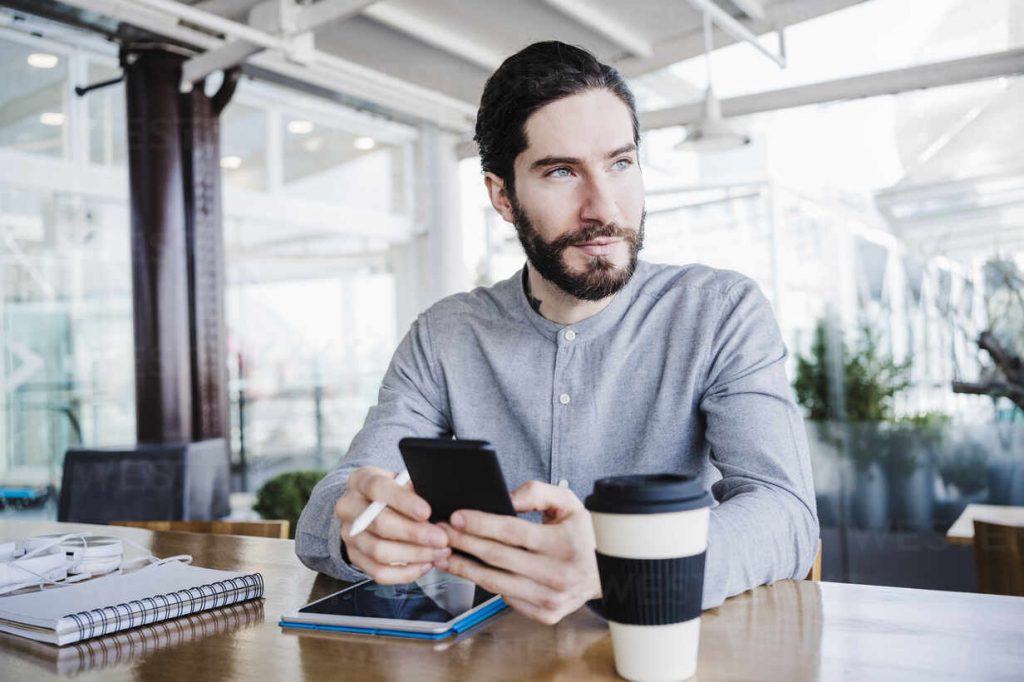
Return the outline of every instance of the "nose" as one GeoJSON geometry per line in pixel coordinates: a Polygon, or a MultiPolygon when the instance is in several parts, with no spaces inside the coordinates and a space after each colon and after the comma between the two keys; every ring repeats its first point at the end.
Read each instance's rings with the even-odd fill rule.
{"type": "Polygon", "coordinates": [[[598,174],[589,177],[581,186],[583,194],[580,209],[580,221],[587,223],[594,223],[605,225],[612,223],[620,223],[619,210],[610,180],[598,174]]]}

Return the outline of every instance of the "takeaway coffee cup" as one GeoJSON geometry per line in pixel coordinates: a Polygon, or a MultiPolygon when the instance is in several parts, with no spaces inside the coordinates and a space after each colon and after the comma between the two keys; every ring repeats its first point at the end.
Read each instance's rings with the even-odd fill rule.
{"type": "Polygon", "coordinates": [[[620,676],[635,682],[670,682],[691,678],[696,670],[709,512],[713,500],[696,478],[672,474],[609,477],[595,481],[594,491],[584,502],[591,515],[596,538],[597,559],[602,589],[603,608],[610,627],[616,669],[620,676]]]}

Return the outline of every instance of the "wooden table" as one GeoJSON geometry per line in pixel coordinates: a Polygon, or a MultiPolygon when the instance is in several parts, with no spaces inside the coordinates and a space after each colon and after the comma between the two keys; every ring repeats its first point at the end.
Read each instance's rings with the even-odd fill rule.
{"type": "Polygon", "coordinates": [[[947,532],[946,537],[949,543],[963,545],[973,545],[974,535],[974,528],[973,523],[975,519],[985,521],[1007,525],[1024,525],[1024,507],[1016,506],[976,504],[968,504],[964,510],[947,532]]]}
{"type": "MultiPolygon", "coordinates": [[[[206,535],[75,524],[0,521],[0,538],[18,538],[35,534],[84,530],[124,537],[149,547],[159,556],[190,552],[198,566],[262,573],[266,582],[265,599],[59,648],[0,633],[0,679],[36,681],[71,675],[83,680],[245,680],[418,680],[616,680],[607,626],[585,608],[553,627],[543,626],[510,611],[461,640],[430,642],[284,630],[277,625],[280,614],[339,588],[342,584],[309,571],[297,561],[289,540],[206,535]]],[[[698,676],[700,682],[719,680],[833,680],[840,679],[901,680],[1020,679],[1024,666],[1024,598],[798,581],[783,581],[736,597],[703,615],[698,676]]]]}

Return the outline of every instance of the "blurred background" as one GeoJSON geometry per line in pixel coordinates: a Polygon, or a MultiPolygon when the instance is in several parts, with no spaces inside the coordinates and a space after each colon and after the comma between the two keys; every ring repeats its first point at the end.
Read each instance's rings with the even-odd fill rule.
{"type": "MultiPolygon", "coordinates": [[[[322,93],[247,71],[221,118],[229,434],[234,514],[246,517],[262,484],[284,472],[329,469],[341,458],[373,402],[391,354],[416,313],[447,293],[498,282],[523,267],[524,257],[513,230],[490,207],[468,131],[484,79],[504,57],[534,40],[554,38],[583,45],[622,69],[636,93],[644,127],[641,158],[647,188],[648,236],[642,259],[664,263],[698,262],[742,272],[758,281],[773,306],[790,352],[789,375],[806,418],[823,538],[825,580],[962,590],[975,588],[971,549],[946,542],[945,533],[969,503],[1024,506],[1024,136],[1024,3],[1014,0],[868,0],[860,2],[720,2],[778,56],[769,25],[785,24],[785,70],[750,45],[715,27],[708,65],[701,14],[687,5],[686,32],[663,50],[653,36],[674,3],[658,2],[610,32],[594,23],[542,22],[552,2],[524,2],[515,24],[495,29],[507,6],[434,1],[366,3],[362,14],[316,30],[317,48],[438,94],[437,102],[407,92],[408,103],[322,93]],[[710,81],[726,120],[702,118],[710,81]],[[416,108],[447,108],[429,122],[412,115],[416,108]],[[448,4],[454,13],[448,28],[436,18],[448,4]]],[[[77,97],[73,88],[118,76],[118,45],[78,22],[60,22],[63,2],[0,6],[0,514],[21,518],[55,518],[64,453],[70,448],[116,446],[136,442],[125,91],[123,82],[77,97]]],[[[255,1],[181,3],[242,22],[255,1]]]]}

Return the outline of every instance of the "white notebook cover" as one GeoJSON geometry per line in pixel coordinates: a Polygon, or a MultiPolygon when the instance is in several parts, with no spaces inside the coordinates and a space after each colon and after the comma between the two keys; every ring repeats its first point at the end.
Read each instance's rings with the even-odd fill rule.
{"type": "Polygon", "coordinates": [[[77,584],[0,598],[0,631],[61,645],[263,596],[263,581],[261,575],[202,568],[175,561],[146,567],[129,573],[107,575],[77,584]]]}

